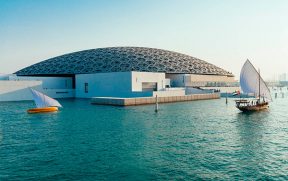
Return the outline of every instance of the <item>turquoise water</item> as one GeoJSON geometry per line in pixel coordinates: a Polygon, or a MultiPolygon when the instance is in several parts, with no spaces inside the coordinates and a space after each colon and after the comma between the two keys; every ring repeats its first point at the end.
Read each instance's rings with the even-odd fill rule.
{"type": "Polygon", "coordinates": [[[165,104],[160,104],[160,112],[154,113],[154,105],[129,107],[118,107],[90,105],[88,100],[75,99],[65,100],[60,100],[64,107],[59,113],[31,115],[24,112],[29,108],[33,107],[33,102],[12,102],[0,103],[0,180],[153,180],[196,180],[200,179],[209,180],[236,180],[240,179],[249,180],[263,179],[276,180],[288,180],[288,98],[278,98],[272,103],[269,111],[259,113],[247,114],[240,113],[235,107],[232,99],[225,106],[225,99],[165,104]]]}

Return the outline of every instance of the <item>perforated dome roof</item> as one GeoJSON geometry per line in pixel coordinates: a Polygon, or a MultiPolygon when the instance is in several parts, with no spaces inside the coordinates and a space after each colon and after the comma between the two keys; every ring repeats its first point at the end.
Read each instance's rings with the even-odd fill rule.
{"type": "Polygon", "coordinates": [[[199,74],[233,76],[232,74],[220,68],[205,61],[183,54],[170,51],[152,48],[134,47],[111,47],[109,48],[102,48],[86,50],[67,54],[59,56],[43,61],[20,70],[15,73],[18,75],[39,75],[86,74],[112,72],[126,72],[131,71],[154,72],[176,73],[199,74]]]}

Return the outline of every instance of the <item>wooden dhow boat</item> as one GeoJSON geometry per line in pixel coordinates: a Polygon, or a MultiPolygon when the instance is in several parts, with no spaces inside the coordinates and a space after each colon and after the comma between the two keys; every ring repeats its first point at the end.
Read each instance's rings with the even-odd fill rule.
{"type": "Polygon", "coordinates": [[[36,105],[36,108],[33,108],[26,111],[31,114],[37,113],[54,112],[58,111],[58,107],[62,107],[62,105],[56,100],[44,94],[33,89],[30,89],[33,97],[33,99],[36,105]]]}
{"type": "Polygon", "coordinates": [[[247,59],[241,70],[240,79],[240,83],[241,89],[244,94],[254,94],[255,98],[255,99],[240,99],[235,101],[236,103],[236,107],[243,112],[258,111],[264,110],[269,108],[269,102],[273,100],[272,99],[269,88],[261,77],[260,74],[260,70],[258,73],[257,71],[250,61],[247,59]]]}

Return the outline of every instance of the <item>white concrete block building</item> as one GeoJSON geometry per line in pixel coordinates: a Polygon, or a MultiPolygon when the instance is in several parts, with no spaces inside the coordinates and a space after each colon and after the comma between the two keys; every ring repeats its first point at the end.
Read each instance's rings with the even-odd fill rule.
{"type": "Polygon", "coordinates": [[[165,73],[140,72],[130,71],[132,72],[123,72],[107,73],[85,74],[80,74],[75,76],[76,84],[76,97],[82,98],[101,97],[143,97],[152,96],[154,91],[163,91],[165,88],[165,73]]]}

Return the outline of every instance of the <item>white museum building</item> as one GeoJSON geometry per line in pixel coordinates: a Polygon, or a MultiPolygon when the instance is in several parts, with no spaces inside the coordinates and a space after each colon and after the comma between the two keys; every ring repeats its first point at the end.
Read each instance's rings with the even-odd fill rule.
{"type": "Polygon", "coordinates": [[[0,75],[0,101],[7,101],[30,100],[33,98],[28,88],[33,88],[42,92],[54,98],[81,98],[104,97],[119,97],[128,98],[132,97],[173,96],[180,96],[190,94],[205,93],[209,93],[210,90],[201,89],[201,87],[206,87],[229,86],[235,83],[233,74],[223,69],[209,63],[203,60],[179,53],[170,51],[152,48],[134,47],[112,47],[108,48],[102,48],[80,51],[59,56],[43,61],[22,69],[10,75],[0,75]]]}

